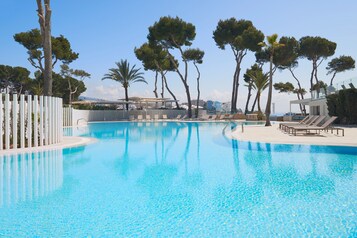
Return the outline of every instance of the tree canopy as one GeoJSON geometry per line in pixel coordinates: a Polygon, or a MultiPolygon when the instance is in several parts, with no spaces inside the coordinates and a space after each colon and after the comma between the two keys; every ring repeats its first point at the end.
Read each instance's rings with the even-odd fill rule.
{"type": "Polygon", "coordinates": [[[29,86],[31,80],[30,77],[30,71],[25,68],[21,67],[13,67],[6,65],[0,65],[0,88],[6,92],[11,93],[9,94],[15,93],[20,94],[27,90],[29,86]]]}
{"type": "Polygon", "coordinates": [[[203,51],[199,49],[188,49],[184,51],[184,58],[188,61],[192,61],[197,64],[201,64],[203,63],[204,51],[203,51]]]}
{"type": "Polygon", "coordinates": [[[327,74],[333,74],[333,75],[330,81],[330,85],[334,84],[333,83],[333,80],[337,73],[338,73],[353,69],[355,68],[355,60],[350,56],[343,56],[345,55],[338,57],[331,60],[326,68],[328,70],[327,74]]]}
{"type": "Polygon", "coordinates": [[[236,51],[243,50],[257,51],[261,48],[258,45],[259,42],[263,41],[265,35],[260,31],[256,29],[251,21],[242,19],[237,21],[234,17],[229,19],[219,21],[215,31],[213,33],[213,37],[217,45],[220,49],[224,50],[227,45],[228,45],[236,51]]]}
{"type": "MultiPolygon", "coordinates": [[[[44,72],[44,65],[43,61],[44,59],[42,43],[40,30],[36,29],[32,29],[32,30],[15,34],[14,37],[15,41],[19,43],[25,47],[28,51],[29,57],[28,59],[32,66],[44,72]]],[[[53,62],[52,67],[56,64],[57,60],[67,64],[77,59],[79,54],[74,52],[71,48],[70,42],[62,34],[58,37],[52,37],[52,54],[53,62]]]]}
{"type": "MultiPolygon", "coordinates": [[[[126,101],[129,101],[128,92],[128,88],[129,88],[131,84],[139,82],[147,83],[143,76],[143,72],[140,72],[140,68],[136,68],[136,64],[131,67],[128,61],[123,59],[119,62],[116,62],[116,68],[111,68],[109,69],[109,73],[105,74],[102,80],[109,79],[119,82],[121,84],[125,91],[125,97],[126,101]]],[[[129,109],[128,103],[126,106],[127,110],[129,109]]]]}
{"type": "MultiPolygon", "coordinates": [[[[171,62],[169,58],[168,54],[160,45],[156,45],[147,43],[145,43],[140,47],[135,49],[134,51],[136,56],[143,64],[145,70],[160,71],[160,70],[167,71],[172,71],[174,70],[174,66],[171,62]]],[[[175,64],[178,66],[179,64],[177,60],[175,60],[175,64]]]]}
{"type": "Polygon", "coordinates": [[[309,60],[313,61],[317,61],[321,59],[325,59],[331,56],[335,53],[335,51],[337,44],[334,42],[330,41],[325,38],[319,37],[305,36],[300,39],[300,48],[299,55],[308,59],[309,60]]]}
{"type": "Polygon", "coordinates": [[[234,53],[236,63],[236,67],[233,78],[232,94],[231,103],[231,111],[233,112],[237,111],[237,105],[239,82],[239,78],[241,67],[241,63],[248,50],[253,52],[258,51],[262,48],[258,43],[264,41],[264,34],[260,31],[255,28],[251,21],[242,19],[237,21],[234,17],[226,20],[221,20],[219,21],[215,30],[213,33],[213,38],[220,49],[224,50],[228,45],[234,53]]]}
{"type": "Polygon", "coordinates": [[[156,22],[151,26],[149,28],[149,33],[147,37],[149,41],[149,44],[160,46],[167,52],[170,61],[182,82],[185,88],[188,106],[188,117],[191,118],[192,116],[192,105],[191,98],[188,81],[188,62],[184,55],[184,51],[183,47],[186,47],[192,45],[192,41],[195,39],[196,33],[195,26],[192,24],[184,21],[178,17],[174,18],[169,16],[160,18],[158,22],[156,22]],[[176,60],[170,51],[170,50],[178,49],[184,65],[184,71],[183,74],[176,63],[176,60]]]}
{"type": "Polygon", "coordinates": [[[300,57],[305,58],[309,59],[308,60],[312,61],[312,70],[310,80],[310,90],[313,91],[314,89],[314,85],[313,81],[315,77],[315,84],[318,84],[319,82],[317,75],[317,70],[322,61],[327,58],[333,55],[334,55],[337,44],[324,38],[320,37],[304,36],[306,37],[303,37],[299,40],[300,44],[300,49],[299,53],[300,57]]]}
{"type": "Polygon", "coordinates": [[[148,39],[150,43],[155,42],[155,43],[168,48],[180,48],[183,46],[190,46],[195,38],[196,34],[195,26],[193,24],[185,22],[180,17],[173,18],[169,16],[160,17],[159,21],[154,23],[154,25],[149,27],[149,32],[148,39]]]}

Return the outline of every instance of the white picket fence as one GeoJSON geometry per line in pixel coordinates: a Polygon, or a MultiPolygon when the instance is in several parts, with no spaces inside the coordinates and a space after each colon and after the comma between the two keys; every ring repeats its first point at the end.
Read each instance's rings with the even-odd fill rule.
{"type": "Polygon", "coordinates": [[[20,95],[20,99],[18,101],[18,95],[12,94],[12,101],[9,94],[1,94],[0,101],[0,150],[35,147],[54,144],[61,142],[63,136],[62,99],[60,98],[44,96],[20,95]]]}

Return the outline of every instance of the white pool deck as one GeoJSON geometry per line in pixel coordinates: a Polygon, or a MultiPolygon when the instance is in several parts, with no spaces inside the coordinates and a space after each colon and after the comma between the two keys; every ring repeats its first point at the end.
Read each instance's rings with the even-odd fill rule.
{"type": "Polygon", "coordinates": [[[97,141],[98,140],[94,138],[84,137],[77,137],[71,136],[73,137],[63,136],[63,141],[57,144],[54,144],[46,146],[39,147],[25,148],[21,149],[21,148],[0,151],[0,156],[2,155],[6,155],[22,153],[35,152],[39,152],[49,150],[54,150],[66,148],[82,146],[88,144],[93,143],[97,141]]]}
{"type": "Polygon", "coordinates": [[[279,129],[279,123],[275,123],[271,127],[259,126],[244,126],[244,130],[243,133],[240,125],[234,131],[229,133],[228,130],[226,135],[241,141],[257,142],[261,142],[279,144],[297,144],[320,145],[349,146],[357,146],[357,127],[340,127],[344,129],[344,137],[340,131],[338,136],[335,130],[333,134],[330,132],[322,132],[318,135],[314,134],[309,134],[301,133],[295,136],[284,133],[279,129]]]}

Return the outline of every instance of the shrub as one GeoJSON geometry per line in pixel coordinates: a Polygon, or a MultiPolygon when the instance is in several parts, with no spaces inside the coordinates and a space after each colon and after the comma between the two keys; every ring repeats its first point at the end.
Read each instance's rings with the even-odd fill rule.
{"type": "Polygon", "coordinates": [[[346,124],[357,124],[357,89],[347,89],[345,90],[341,90],[336,94],[328,95],[327,98],[327,104],[330,117],[331,116],[335,116],[339,117],[337,123],[346,124]]]}

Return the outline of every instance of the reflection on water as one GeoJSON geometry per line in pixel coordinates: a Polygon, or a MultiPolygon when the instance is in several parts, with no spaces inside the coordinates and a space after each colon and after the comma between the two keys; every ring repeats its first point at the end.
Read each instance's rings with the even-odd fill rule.
{"type": "Polygon", "coordinates": [[[354,199],[357,195],[356,188],[356,157],[350,154],[355,152],[349,149],[328,147],[273,145],[262,143],[252,143],[230,140],[222,135],[222,129],[228,124],[204,123],[154,123],[96,123],[66,132],[75,135],[96,137],[98,141],[87,146],[63,150],[63,162],[61,154],[52,155],[52,159],[57,156],[57,164],[51,165],[57,172],[56,178],[49,178],[53,173],[40,172],[40,167],[50,168],[40,164],[54,162],[49,155],[37,155],[37,164],[34,157],[3,158],[0,169],[1,188],[0,233],[8,227],[16,227],[16,230],[35,231],[28,234],[37,234],[37,228],[44,232],[42,236],[104,236],[140,236],[249,237],[274,236],[278,234],[289,237],[310,236],[326,236],[331,237],[346,236],[356,224],[355,216],[357,209],[354,199]],[[53,195],[36,201],[5,208],[6,204],[20,202],[24,190],[25,200],[51,192],[58,189],[53,195]],[[47,186],[40,178],[45,182],[55,181],[52,190],[39,189],[47,186]],[[51,212],[51,228],[46,222],[51,212]],[[42,213],[31,216],[40,207],[42,213]],[[21,222],[23,217],[28,222],[21,222]]]}
{"type": "Polygon", "coordinates": [[[58,150],[48,151],[36,152],[32,154],[27,154],[9,155],[0,157],[0,207],[7,206],[23,201],[31,201],[38,197],[46,196],[57,189],[62,186],[63,180],[63,164],[62,151],[58,150]]]}

